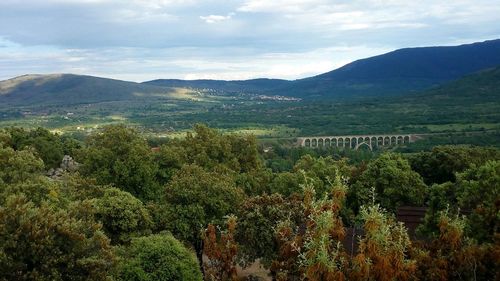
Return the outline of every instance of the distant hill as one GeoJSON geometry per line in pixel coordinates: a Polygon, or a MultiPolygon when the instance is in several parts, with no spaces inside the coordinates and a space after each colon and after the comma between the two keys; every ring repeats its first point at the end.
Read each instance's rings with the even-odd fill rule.
{"type": "Polygon", "coordinates": [[[290,85],[280,91],[292,96],[311,97],[368,96],[415,92],[453,80],[480,70],[500,65],[500,39],[488,41],[458,46],[442,47],[426,47],[401,49],[385,54],[355,61],[333,71],[316,76],[295,81],[290,85]]]}
{"type": "Polygon", "coordinates": [[[500,39],[465,45],[449,47],[430,47],[401,49],[385,54],[353,62],[333,71],[309,78],[292,81],[276,79],[259,79],[232,81],[214,80],[188,80],[162,79],[138,83],[81,75],[63,74],[41,75],[25,75],[0,82],[0,106],[16,106],[54,104],[75,104],[144,99],[151,96],[164,97],[177,90],[173,87],[203,89],[209,89],[226,93],[251,93],[300,97],[308,99],[348,98],[373,96],[406,95],[434,87],[480,70],[500,66],[500,39]]]}
{"type": "Polygon", "coordinates": [[[278,79],[274,79],[260,78],[262,79],[240,80],[227,81],[223,80],[190,80],[168,79],[161,79],[144,82],[143,84],[171,87],[193,88],[200,89],[211,89],[219,91],[232,93],[239,92],[255,93],[270,92],[276,89],[283,88],[291,84],[291,81],[278,79]]]}
{"type": "Polygon", "coordinates": [[[25,75],[0,82],[0,104],[7,105],[31,105],[35,104],[39,105],[48,104],[53,105],[62,104],[66,105],[70,104],[91,103],[109,101],[135,100],[153,94],[162,94],[170,92],[171,89],[131,82],[89,76],[68,74],[52,74],[50,75],[25,75]]]}
{"type": "Polygon", "coordinates": [[[457,46],[407,48],[368,58],[355,61],[335,70],[312,77],[291,81],[276,79],[260,79],[233,81],[213,80],[188,80],[162,79],[144,82],[143,84],[173,87],[206,88],[226,92],[264,93],[315,99],[329,98],[390,95],[418,92],[484,69],[500,65],[500,39],[457,46]]]}
{"type": "Polygon", "coordinates": [[[496,103],[500,110],[500,67],[494,67],[477,72],[428,90],[406,97],[407,100],[426,101],[430,104],[435,103],[438,101],[447,103],[447,105],[456,101],[463,102],[469,101],[469,104],[488,102],[496,103]]]}

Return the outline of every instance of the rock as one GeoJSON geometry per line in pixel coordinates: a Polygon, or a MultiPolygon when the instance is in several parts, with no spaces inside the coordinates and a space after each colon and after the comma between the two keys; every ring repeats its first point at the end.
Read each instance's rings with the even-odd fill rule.
{"type": "Polygon", "coordinates": [[[46,175],[50,177],[54,174],[55,170],[52,168],[48,170],[46,174],[46,175]]]}
{"type": "Polygon", "coordinates": [[[80,164],[75,161],[74,161],[72,157],[68,155],[65,155],[62,160],[60,167],[63,171],[66,171],[73,172],[77,170],[78,170],[79,165],[80,164]]]}
{"type": "Polygon", "coordinates": [[[75,161],[74,161],[72,157],[66,154],[63,158],[59,168],[54,169],[52,168],[48,170],[46,175],[51,178],[54,179],[58,179],[62,177],[65,172],[73,172],[77,170],[78,170],[79,165],[80,164],[75,161]]]}

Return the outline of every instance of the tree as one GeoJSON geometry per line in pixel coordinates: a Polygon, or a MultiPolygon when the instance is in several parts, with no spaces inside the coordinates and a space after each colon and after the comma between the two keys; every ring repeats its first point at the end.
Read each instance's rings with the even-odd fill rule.
{"type": "Polygon", "coordinates": [[[227,218],[226,226],[226,230],[218,232],[213,224],[209,224],[204,233],[204,247],[203,252],[206,258],[206,260],[203,265],[204,269],[205,280],[214,281],[232,281],[237,280],[236,259],[237,258],[238,246],[234,238],[237,223],[235,215],[227,218]]]}
{"type": "Polygon", "coordinates": [[[198,124],[194,126],[194,133],[188,133],[187,137],[179,144],[185,149],[188,161],[187,163],[195,164],[209,170],[223,169],[227,169],[239,173],[245,173],[262,168],[262,163],[257,150],[257,143],[254,136],[228,135],[223,135],[214,129],[209,128],[204,125],[198,124]]]}
{"type": "Polygon", "coordinates": [[[346,272],[348,269],[348,262],[346,253],[343,249],[342,242],[345,236],[345,231],[340,214],[347,192],[347,186],[341,179],[338,173],[331,184],[330,182],[331,192],[330,196],[325,195],[322,199],[314,200],[314,187],[310,184],[306,184],[304,200],[306,220],[306,228],[303,238],[303,244],[300,256],[300,267],[306,280],[315,281],[332,281],[337,280],[341,281],[346,280],[346,272]]]}
{"type": "Polygon", "coordinates": [[[498,219],[498,214],[500,211],[500,161],[488,161],[483,165],[478,167],[474,166],[461,173],[456,173],[456,182],[447,182],[439,185],[435,184],[430,188],[429,205],[424,222],[420,230],[421,233],[434,236],[439,234],[439,226],[440,214],[445,210],[450,213],[456,214],[463,212],[467,213],[467,225],[466,230],[471,238],[475,238],[480,242],[493,242],[500,226],[498,219]]]}
{"type": "Polygon", "coordinates": [[[37,176],[42,172],[44,166],[43,161],[34,155],[30,149],[17,151],[9,147],[3,148],[0,143],[0,184],[3,183],[8,184],[22,182],[27,180],[32,177],[37,176]]]}
{"type": "Polygon", "coordinates": [[[86,147],[78,154],[77,161],[83,164],[81,170],[85,176],[94,177],[99,184],[111,184],[130,193],[141,200],[153,200],[157,199],[160,193],[160,185],[156,182],[157,166],[153,161],[151,150],[144,139],[135,131],[124,126],[120,125],[104,127],[101,131],[90,136],[86,141],[86,147]]]}
{"type": "Polygon", "coordinates": [[[346,176],[350,174],[352,168],[347,163],[345,159],[339,160],[334,160],[331,156],[315,158],[310,155],[303,155],[296,163],[294,167],[294,172],[300,174],[305,173],[305,175],[311,179],[314,185],[315,191],[317,198],[323,198],[324,195],[330,193],[330,188],[331,186],[329,180],[335,179],[338,174],[346,176]]]}
{"type": "Polygon", "coordinates": [[[115,188],[105,189],[103,196],[97,199],[94,199],[94,205],[96,209],[95,213],[97,220],[103,224],[104,231],[114,244],[129,242],[132,237],[147,234],[150,230],[152,223],[151,217],[141,201],[133,196],[129,193],[115,188]]]}
{"type": "Polygon", "coordinates": [[[473,167],[457,175],[458,202],[461,209],[471,210],[472,212],[467,219],[470,237],[474,238],[482,242],[493,242],[500,229],[500,161],[489,161],[479,167],[473,167]]]}
{"type": "Polygon", "coordinates": [[[270,193],[270,187],[269,185],[273,176],[272,172],[268,169],[260,169],[256,170],[253,170],[249,172],[239,173],[234,176],[236,179],[236,184],[244,190],[246,194],[250,196],[261,195],[265,193],[270,193]]]}
{"type": "Polygon", "coordinates": [[[96,222],[75,216],[64,210],[53,208],[44,202],[38,207],[23,196],[14,195],[7,198],[5,205],[0,208],[0,280],[85,280],[108,280],[108,273],[114,262],[114,256],[108,240],[96,222]]]}
{"type": "Polygon", "coordinates": [[[157,234],[133,239],[132,238],[130,246],[123,247],[119,249],[120,259],[114,275],[117,281],[153,281],[157,280],[168,281],[188,280],[199,281],[203,280],[195,255],[187,249],[177,240],[171,234],[157,234]]]}
{"type": "Polygon", "coordinates": [[[349,280],[374,280],[381,281],[404,280],[410,280],[416,269],[416,263],[408,255],[411,245],[407,230],[401,222],[397,223],[381,210],[377,205],[362,208],[360,214],[364,224],[364,237],[360,240],[359,247],[359,253],[352,259],[352,268],[349,276],[349,280]]]}
{"type": "Polygon", "coordinates": [[[411,252],[412,256],[416,261],[418,266],[414,276],[419,280],[441,281],[442,280],[498,280],[500,274],[497,269],[499,268],[500,262],[498,258],[499,249],[498,244],[486,244],[478,245],[474,240],[470,239],[465,235],[466,221],[464,218],[458,215],[451,215],[446,211],[441,211],[438,216],[438,222],[439,234],[432,240],[428,243],[424,243],[419,247],[415,249],[411,252]]]}
{"type": "Polygon", "coordinates": [[[306,225],[295,226],[288,221],[280,222],[276,231],[280,248],[278,258],[273,261],[271,269],[277,280],[300,280],[318,281],[323,280],[345,280],[349,265],[347,257],[342,245],[345,233],[340,213],[348,188],[338,172],[332,183],[329,179],[329,183],[331,192],[320,199],[316,199],[313,181],[309,177],[305,178],[303,203],[304,209],[302,215],[306,225]]]}
{"type": "Polygon", "coordinates": [[[409,158],[413,170],[419,173],[428,185],[435,183],[440,184],[449,181],[454,183],[456,179],[455,174],[462,172],[474,165],[479,166],[490,160],[500,159],[500,154],[499,149],[482,147],[458,146],[446,145],[448,146],[436,146],[431,151],[419,153],[409,158]]]}
{"type": "Polygon", "coordinates": [[[186,165],[179,170],[173,177],[165,189],[164,222],[166,229],[170,230],[177,238],[190,243],[196,248],[198,254],[201,255],[201,231],[210,223],[221,223],[224,216],[235,212],[242,200],[243,196],[243,192],[235,186],[233,179],[227,176],[215,173],[208,172],[196,165],[186,165]]]}
{"type": "Polygon", "coordinates": [[[301,200],[298,196],[291,198],[285,198],[279,194],[273,194],[269,195],[265,194],[260,196],[251,197],[245,200],[238,211],[238,227],[236,231],[236,239],[240,245],[239,252],[245,266],[259,259],[262,264],[268,268],[271,264],[272,260],[277,259],[277,255],[279,249],[275,231],[280,221],[289,221],[296,226],[303,224],[303,208],[301,200]]]}
{"type": "Polygon", "coordinates": [[[154,155],[155,160],[158,164],[158,177],[161,184],[165,184],[169,182],[176,171],[180,169],[183,165],[187,163],[187,156],[186,149],[182,146],[175,143],[166,144],[161,146],[159,152],[154,155]]]}
{"type": "Polygon", "coordinates": [[[412,170],[408,162],[398,154],[390,153],[385,153],[375,160],[370,162],[367,167],[358,178],[357,182],[353,183],[349,198],[350,204],[356,211],[360,206],[370,204],[375,195],[375,202],[380,204],[384,208],[385,208],[395,213],[397,207],[404,205],[422,205],[426,194],[426,187],[420,175],[412,170]]]}
{"type": "Polygon", "coordinates": [[[270,191],[273,193],[278,193],[285,196],[289,196],[293,194],[301,194],[303,190],[300,185],[304,183],[304,175],[300,173],[296,172],[282,172],[274,175],[274,177],[270,185],[270,191]]]}
{"type": "Polygon", "coordinates": [[[43,160],[46,169],[59,167],[59,166],[64,155],[65,147],[60,136],[58,134],[54,134],[44,128],[40,127],[36,129],[27,131],[22,128],[10,128],[6,130],[11,135],[11,147],[16,150],[21,150],[27,147],[32,147],[35,149],[37,156],[43,160]]]}

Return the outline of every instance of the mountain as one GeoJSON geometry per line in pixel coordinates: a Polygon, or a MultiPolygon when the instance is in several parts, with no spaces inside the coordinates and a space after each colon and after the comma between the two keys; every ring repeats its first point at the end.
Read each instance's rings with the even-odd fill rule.
{"type": "Polygon", "coordinates": [[[446,47],[429,47],[401,49],[385,54],[353,62],[333,71],[312,77],[293,81],[274,79],[259,79],[234,81],[212,80],[186,80],[162,79],[138,83],[81,75],[64,74],[42,75],[26,75],[0,82],[0,106],[59,104],[75,104],[144,99],[152,96],[159,97],[168,97],[170,93],[177,91],[173,87],[205,89],[229,93],[251,93],[300,97],[313,100],[329,98],[378,97],[413,94],[442,84],[483,69],[500,66],[500,39],[465,45],[446,47]]]}
{"type": "Polygon", "coordinates": [[[156,95],[168,93],[172,91],[171,89],[131,82],[89,76],[68,74],[52,74],[48,75],[25,75],[0,82],[0,104],[7,105],[39,105],[48,104],[53,105],[62,104],[66,105],[70,104],[91,103],[110,101],[136,100],[149,95],[156,95]]]}
{"type": "Polygon", "coordinates": [[[407,48],[398,50],[381,55],[355,61],[333,71],[316,76],[295,81],[279,91],[288,95],[313,98],[322,97],[368,96],[394,94],[403,94],[423,90],[480,70],[500,65],[500,39],[457,46],[407,48]]]}
{"type": "Polygon", "coordinates": [[[283,88],[291,84],[291,81],[278,79],[274,79],[260,78],[262,79],[240,80],[227,81],[225,80],[190,80],[168,79],[161,79],[144,82],[142,84],[171,87],[193,88],[200,89],[212,89],[224,92],[234,93],[239,92],[257,93],[270,92],[276,89],[283,88]]]}
{"type": "Polygon", "coordinates": [[[406,97],[407,100],[425,100],[429,101],[429,104],[434,103],[438,100],[443,101],[448,100],[447,104],[453,101],[465,101],[470,105],[474,103],[481,103],[486,102],[495,103],[500,110],[500,103],[498,102],[500,99],[500,65],[499,67],[489,68],[447,83],[431,89],[406,97]]]}

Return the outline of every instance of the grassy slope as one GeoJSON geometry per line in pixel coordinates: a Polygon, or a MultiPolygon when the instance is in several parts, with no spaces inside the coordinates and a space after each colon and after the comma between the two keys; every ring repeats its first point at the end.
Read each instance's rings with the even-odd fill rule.
{"type": "Polygon", "coordinates": [[[66,105],[112,101],[135,100],[145,96],[168,94],[173,91],[171,89],[131,82],[88,76],[67,74],[57,74],[53,75],[27,75],[0,82],[0,104],[12,106],[47,105],[66,105]]]}

